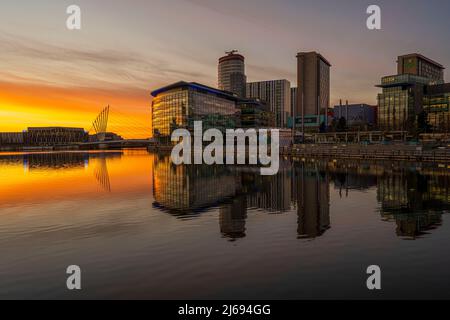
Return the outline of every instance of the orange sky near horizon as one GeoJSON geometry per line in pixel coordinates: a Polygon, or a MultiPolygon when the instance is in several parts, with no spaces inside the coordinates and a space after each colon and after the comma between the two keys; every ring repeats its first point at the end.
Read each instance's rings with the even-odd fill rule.
{"type": "Polygon", "coordinates": [[[91,129],[92,123],[100,111],[107,105],[111,107],[108,130],[120,134],[126,138],[147,138],[151,136],[150,112],[151,98],[148,91],[136,89],[125,89],[119,90],[76,87],[57,87],[27,83],[14,83],[0,82],[0,132],[20,132],[31,126],[60,126],[79,127],[87,130],[91,129]]]}

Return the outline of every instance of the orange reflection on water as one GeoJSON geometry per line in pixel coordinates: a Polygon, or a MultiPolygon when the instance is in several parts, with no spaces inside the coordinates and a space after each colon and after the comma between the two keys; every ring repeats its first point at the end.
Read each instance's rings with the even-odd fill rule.
{"type": "Polygon", "coordinates": [[[151,193],[152,183],[151,175],[153,164],[153,157],[144,150],[132,151],[123,151],[94,152],[29,153],[0,154],[0,206],[10,206],[23,205],[29,203],[41,203],[55,199],[64,200],[82,199],[99,197],[103,194],[116,193],[130,193],[144,191],[151,193]]]}

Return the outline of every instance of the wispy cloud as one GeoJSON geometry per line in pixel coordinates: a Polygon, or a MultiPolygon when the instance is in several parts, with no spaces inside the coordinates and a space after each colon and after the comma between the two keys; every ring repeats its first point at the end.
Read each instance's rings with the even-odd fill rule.
{"type": "Polygon", "coordinates": [[[45,83],[60,86],[93,86],[103,88],[113,88],[119,86],[146,88],[153,84],[162,83],[173,80],[199,78],[205,76],[201,73],[187,70],[178,70],[170,62],[155,58],[150,59],[130,50],[126,52],[112,49],[83,49],[63,46],[46,43],[29,38],[15,36],[0,31],[0,67],[4,75],[9,75],[9,80],[16,82],[21,81],[45,83]]]}

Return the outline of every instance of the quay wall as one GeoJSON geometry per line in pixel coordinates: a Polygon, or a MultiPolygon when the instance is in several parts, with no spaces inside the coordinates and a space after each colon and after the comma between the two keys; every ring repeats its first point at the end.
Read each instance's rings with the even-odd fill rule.
{"type": "Polygon", "coordinates": [[[404,160],[408,161],[441,162],[450,163],[450,147],[434,147],[419,145],[396,144],[390,145],[377,144],[373,145],[352,144],[346,145],[322,145],[306,144],[304,145],[295,145],[291,148],[283,148],[280,152],[284,155],[306,158],[321,157],[341,159],[352,159],[361,160],[365,159],[380,160],[404,160]]]}

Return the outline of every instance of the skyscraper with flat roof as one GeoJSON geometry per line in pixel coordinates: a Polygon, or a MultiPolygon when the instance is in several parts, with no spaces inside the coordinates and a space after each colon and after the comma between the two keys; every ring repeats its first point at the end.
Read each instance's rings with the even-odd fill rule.
{"type": "Polygon", "coordinates": [[[316,52],[301,52],[297,54],[298,67],[297,74],[298,81],[297,98],[297,109],[295,113],[298,117],[302,115],[302,111],[304,110],[304,115],[313,116],[320,116],[320,114],[325,114],[330,104],[330,70],[331,64],[320,54],[316,52]]]}

